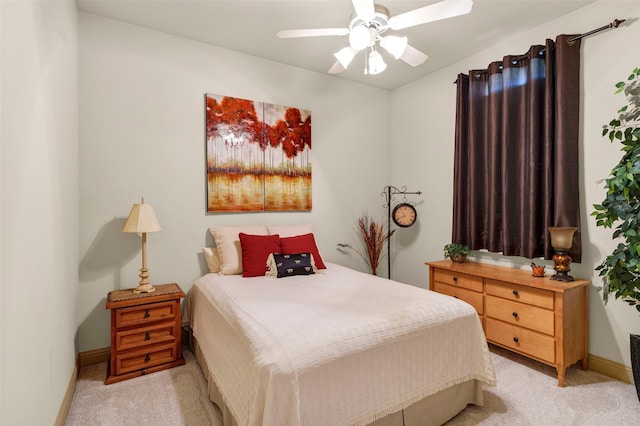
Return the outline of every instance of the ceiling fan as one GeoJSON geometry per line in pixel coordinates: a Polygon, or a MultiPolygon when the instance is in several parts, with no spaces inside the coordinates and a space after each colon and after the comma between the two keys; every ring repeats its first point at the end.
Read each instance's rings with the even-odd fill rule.
{"type": "Polygon", "coordinates": [[[355,13],[347,28],[292,29],[279,31],[276,35],[280,38],[293,38],[323,36],[349,36],[349,45],[334,54],[337,60],[328,71],[331,75],[345,71],[358,52],[365,50],[365,74],[378,74],[385,70],[387,66],[377,49],[377,44],[391,54],[395,59],[399,59],[414,67],[421,65],[428,58],[426,54],[409,45],[407,36],[383,35],[387,30],[399,30],[435,21],[462,15],[469,13],[472,8],[473,0],[445,0],[390,17],[389,9],[381,5],[374,4],[374,0],[352,0],[355,13]]]}

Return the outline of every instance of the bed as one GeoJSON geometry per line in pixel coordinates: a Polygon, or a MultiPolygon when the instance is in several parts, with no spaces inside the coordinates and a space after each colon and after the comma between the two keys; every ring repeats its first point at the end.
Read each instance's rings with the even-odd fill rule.
{"type": "Polygon", "coordinates": [[[192,347],[209,385],[209,397],[222,410],[225,426],[234,425],[417,425],[442,424],[470,404],[482,405],[482,385],[495,385],[495,374],[479,318],[472,306],[448,296],[363,273],[327,261],[316,273],[278,278],[270,276],[244,277],[238,274],[209,273],[197,280],[188,293],[185,314],[190,326],[192,347]]]}

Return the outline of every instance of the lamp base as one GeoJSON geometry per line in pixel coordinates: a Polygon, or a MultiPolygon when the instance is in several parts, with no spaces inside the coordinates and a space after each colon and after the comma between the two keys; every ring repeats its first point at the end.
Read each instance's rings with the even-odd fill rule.
{"type": "Polygon", "coordinates": [[[137,288],[133,290],[133,293],[150,293],[155,291],[155,288],[150,284],[140,284],[137,288]]]}
{"type": "Polygon", "coordinates": [[[565,282],[569,282],[574,281],[574,277],[571,276],[565,273],[556,273],[550,277],[550,279],[565,282]]]}
{"type": "Polygon", "coordinates": [[[150,293],[156,290],[149,282],[149,275],[148,270],[146,267],[146,253],[145,246],[143,243],[143,265],[140,271],[139,276],[141,279],[137,288],[132,291],[135,293],[150,293]]]}
{"type": "Polygon", "coordinates": [[[557,273],[549,278],[556,280],[565,282],[569,282],[574,281],[574,278],[567,273],[570,271],[571,258],[564,249],[556,249],[556,253],[553,255],[552,259],[554,262],[554,269],[557,273]]]}

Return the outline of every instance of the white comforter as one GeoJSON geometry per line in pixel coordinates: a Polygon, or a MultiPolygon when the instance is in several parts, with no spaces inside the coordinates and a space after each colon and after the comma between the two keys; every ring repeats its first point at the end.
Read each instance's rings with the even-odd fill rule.
{"type": "Polygon", "coordinates": [[[188,312],[193,332],[207,358],[210,371],[225,401],[239,425],[347,425],[366,424],[399,410],[427,396],[470,379],[476,379],[491,385],[495,384],[495,374],[479,319],[471,306],[448,296],[362,273],[334,264],[329,264],[325,272],[314,275],[282,278],[206,275],[197,281],[189,293],[188,312]]]}

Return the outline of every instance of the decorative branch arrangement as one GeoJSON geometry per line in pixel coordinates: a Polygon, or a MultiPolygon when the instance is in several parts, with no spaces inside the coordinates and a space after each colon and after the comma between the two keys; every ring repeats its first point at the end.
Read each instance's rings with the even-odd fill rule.
{"type": "Polygon", "coordinates": [[[385,244],[393,234],[395,230],[389,232],[383,225],[378,223],[364,210],[361,215],[357,220],[357,224],[356,231],[361,242],[365,250],[363,251],[354,247],[347,243],[339,243],[338,247],[352,249],[362,257],[369,266],[373,275],[377,275],[377,270],[382,253],[385,244]]]}

